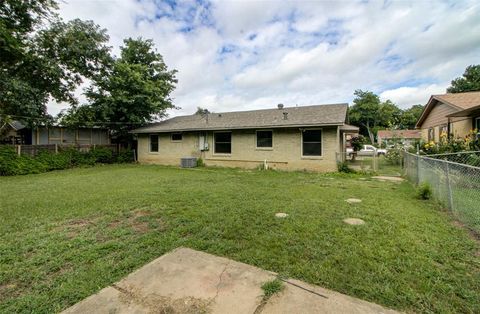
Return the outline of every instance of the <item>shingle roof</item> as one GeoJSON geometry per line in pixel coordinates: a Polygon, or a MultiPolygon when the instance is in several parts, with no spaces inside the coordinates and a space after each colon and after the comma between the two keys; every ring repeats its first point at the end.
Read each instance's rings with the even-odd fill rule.
{"type": "Polygon", "coordinates": [[[348,104],[336,104],[292,107],[280,109],[270,109],[247,111],[216,113],[212,113],[205,116],[197,114],[186,116],[179,116],[157,123],[133,130],[132,133],[148,133],[180,131],[224,130],[235,129],[271,128],[334,125],[344,125],[346,119],[348,104]]]}
{"type": "Polygon", "coordinates": [[[378,138],[413,138],[420,139],[421,137],[421,132],[418,130],[379,130],[377,134],[378,138]]]}
{"type": "Polygon", "coordinates": [[[430,112],[437,102],[441,102],[446,104],[458,110],[458,111],[468,109],[480,105],[480,91],[473,92],[455,93],[450,93],[438,95],[432,95],[428,102],[425,106],[423,111],[419,119],[416,124],[416,128],[420,128],[423,123],[430,112]]]}
{"type": "Polygon", "coordinates": [[[441,95],[433,95],[433,98],[445,103],[458,107],[461,109],[467,109],[475,106],[480,105],[480,91],[476,92],[454,93],[449,93],[441,95]]]}
{"type": "Polygon", "coordinates": [[[9,125],[16,131],[20,130],[25,128],[25,125],[21,122],[16,120],[12,120],[14,121],[9,122],[9,125]]]}

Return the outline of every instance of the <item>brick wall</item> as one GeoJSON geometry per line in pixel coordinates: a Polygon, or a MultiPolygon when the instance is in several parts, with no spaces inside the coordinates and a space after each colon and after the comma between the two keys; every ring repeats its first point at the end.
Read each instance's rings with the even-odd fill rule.
{"type": "Polygon", "coordinates": [[[169,165],[179,165],[181,157],[189,156],[202,157],[207,166],[217,166],[251,168],[256,168],[266,160],[270,168],[290,170],[336,171],[336,152],[340,150],[339,137],[336,127],[323,127],[322,132],[322,146],[323,152],[321,157],[302,157],[301,146],[301,131],[297,129],[273,129],[273,148],[269,149],[261,148],[256,148],[256,135],[255,130],[232,130],[232,152],[228,155],[214,153],[213,132],[206,133],[210,150],[200,153],[198,145],[198,132],[184,132],[182,141],[178,142],[171,141],[170,134],[159,134],[159,152],[150,152],[149,135],[138,135],[138,160],[143,163],[153,163],[169,165]]]}

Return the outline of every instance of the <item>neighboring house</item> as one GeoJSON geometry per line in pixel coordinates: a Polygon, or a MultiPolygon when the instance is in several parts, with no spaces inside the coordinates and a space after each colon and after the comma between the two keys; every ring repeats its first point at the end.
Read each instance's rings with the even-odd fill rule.
{"type": "Polygon", "coordinates": [[[9,128],[5,136],[2,136],[2,142],[6,144],[21,144],[32,145],[55,144],[72,145],[91,144],[101,145],[110,144],[110,137],[107,129],[93,127],[89,128],[85,127],[75,128],[70,128],[58,126],[30,128],[26,127],[20,121],[13,121],[9,124],[9,128]]]}
{"type": "Polygon", "coordinates": [[[51,144],[75,145],[90,144],[101,145],[110,144],[110,138],[108,130],[101,128],[97,128],[93,127],[89,128],[85,127],[75,128],[70,128],[55,126],[47,128],[45,127],[40,127],[32,130],[32,145],[51,144]]]}
{"type": "Polygon", "coordinates": [[[417,130],[379,130],[377,134],[377,141],[379,145],[385,144],[386,145],[392,145],[398,143],[405,145],[413,145],[416,141],[421,139],[421,131],[417,130]]]}
{"type": "Polygon", "coordinates": [[[480,92],[466,92],[464,93],[455,93],[439,95],[432,95],[425,107],[421,116],[416,124],[416,128],[421,130],[422,138],[427,141],[439,141],[441,133],[451,134],[455,137],[464,137],[473,129],[480,130],[480,92]]]}
{"type": "Polygon", "coordinates": [[[31,138],[31,134],[30,133],[21,122],[17,121],[11,121],[4,124],[0,121],[0,144],[23,144],[31,138]]]}
{"type": "Polygon", "coordinates": [[[171,165],[179,165],[182,157],[192,156],[201,157],[206,165],[232,167],[255,168],[266,162],[270,168],[289,169],[302,169],[321,171],[333,171],[337,169],[336,161],[337,153],[345,152],[345,133],[358,133],[358,128],[346,124],[348,104],[334,104],[285,108],[280,104],[277,109],[256,110],[252,111],[200,114],[177,117],[131,131],[138,136],[138,160],[143,163],[153,163],[171,165]]]}

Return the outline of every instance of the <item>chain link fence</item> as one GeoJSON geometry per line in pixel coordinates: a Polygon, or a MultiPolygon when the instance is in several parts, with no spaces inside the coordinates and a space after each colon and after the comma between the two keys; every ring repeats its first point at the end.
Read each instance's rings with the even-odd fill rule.
{"type": "Polygon", "coordinates": [[[410,181],[416,184],[428,183],[432,190],[433,197],[442,204],[452,211],[456,218],[478,233],[480,233],[480,167],[476,166],[477,158],[480,158],[480,152],[465,152],[450,154],[443,154],[423,156],[404,152],[404,174],[410,181]]]}

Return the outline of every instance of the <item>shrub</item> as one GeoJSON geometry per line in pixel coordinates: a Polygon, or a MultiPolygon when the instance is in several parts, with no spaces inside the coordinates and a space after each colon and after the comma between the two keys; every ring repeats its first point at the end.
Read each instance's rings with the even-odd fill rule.
{"type": "Polygon", "coordinates": [[[356,171],[348,166],[347,162],[344,161],[342,162],[337,163],[337,167],[339,172],[346,173],[355,173],[356,171]]]}
{"type": "Polygon", "coordinates": [[[33,160],[42,164],[46,171],[66,169],[71,167],[71,160],[69,155],[62,152],[58,153],[59,154],[51,153],[46,151],[38,154],[33,160]]]}
{"type": "Polygon", "coordinates": [[[115,161],[114,156],[112,150],[104,147],[96,147],[90,152],[93,157],[94,157],[96,162],[99,163],[105,163],[107,164],[112,163],[115,161]]]}
{"type": "Polygon", "coordinates": [[[354,151],[359,151],[362,149],[362,145],[365,144],[365,138],[361,135],[354,137],[351,138],[350,142],[354,151]]]}
{"type": "Polygon", "coordinates": [[[120,150],[115,159],[116,162],[119,163],[129,163],[134,161],[134,157],[133,152],[132,150],[120,150]]]}
{"type": "Polygon", "coordinates": [[[418,186],[416,190],[417,196],[420,199],[427,200],[431,198],[432,196],[432,190],[430,184],[426,182],[424,182],[418,186]]]}
{"type": "Polygon", "coordinates": [[[205,165],[205,164],[202,158],[198,158],[197,161],[197,167],[204,167],[205,165]]]}
{"type": "Polygon", "coordinates": [[[387,150],[387,152],[385,156],[385,158],[387,161],[389,163],[393,165],[400,165],[402,160],[402,151],[403,151],[402,147],[398,144],[395,145],[395,146],[387,150]]]}
{"type": "Polygon", "coordinates": [[[77,166],[90,166],[96,163],[133,162],[133,151],[129,150],[122,151],[116,156],[113,155],[112,151],[106,148],[96,148],[88,152],[82,152],[72,148],[63,149],[56,153],[45,151],[40,152],[37,156],[33,157],[24,155],[18,156],[13,146],[0,146],[0,175],[4,176],[30,174],[40,173],[53,170],[59,170],[71,168],[77,166]]]}

